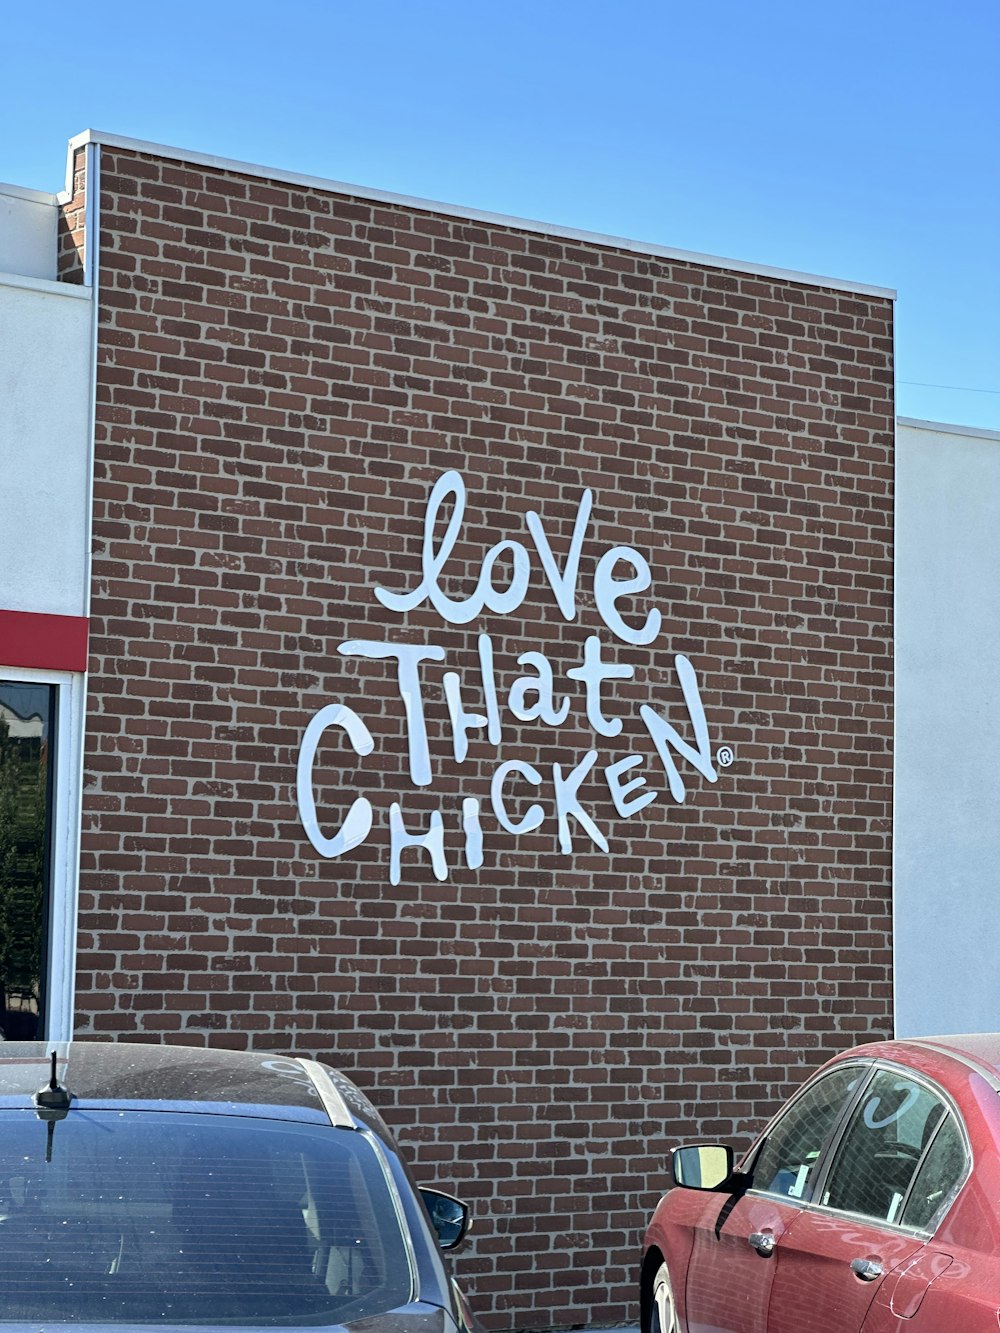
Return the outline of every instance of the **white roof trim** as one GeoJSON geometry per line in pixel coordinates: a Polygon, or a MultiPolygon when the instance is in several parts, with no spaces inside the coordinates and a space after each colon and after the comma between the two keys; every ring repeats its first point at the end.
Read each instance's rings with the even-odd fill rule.
{"type": "Polygon", "coordinates": [[[900,417],[897,417],[897,426],[943,434],[965,436],[1000,441],[1000,430],[981,428],[900,417]]]}
{"type": "Polygon", "coordinates": [[[394,193],[131,138],[89,129],[69,140],[67,188],[72,187],[72,160],[74,150],[89,143],[126,150],[322,191],[331,192],[427,212],[667,259],[856,294],[896,300],[894,289],[826,277],[677,249],[533,220],[514,217],[394,193]]]}
{"type": "Polygon", "coordinates": [[[50,193],[22,187],[6,183],[0,183],[0,195],[9,196],[30,202],[54,206],[57,202],[57,195],[50,193]]]}
{"type": "Polygon", "coordinates": [[[91,287],[59,281],[0,272],[0,286],[19,288],[56,296],[80,299],[92,299],[93,291],[91,287]]]}

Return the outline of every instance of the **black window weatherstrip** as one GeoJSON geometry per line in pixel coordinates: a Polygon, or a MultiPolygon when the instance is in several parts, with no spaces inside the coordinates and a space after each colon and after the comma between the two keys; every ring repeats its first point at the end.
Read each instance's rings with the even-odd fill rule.
{"type": "MultiPolygon", "coordinates": [[[[823,1195],[847,1133],[848,1123],[853,1124],[855,1115],[875,1077],[887,1067],[876,1061],[870,1069],[868,1078],[859,1086],[858,1093],[851,1101],[850,1113],[840,1126],[825,1155],[822,1170],[817,1174],[816,1185],[810,1201],[822,1208],[829,1208],[835,1212],[847,1212],[847,1210],[834,1208],[830,1205],[823,1202],[823,1195]]],[[[869,1219],[876,1221],[883,1221],[886,1219],[869,1219]]]]}
{"type": "Polygon", "coordinates": [[[753,1175],[758,1159],[774,1127],[790,1113],[803,1095],[825,1078],[844,1068],[857,1068],[864,1072],[856,1089],[846,1100],[831,1129],[817,1160],[819,1169],[807,1197],[782,1195],[776,1196],[801,1205],[812,1202],[816,1195],[820,1182],[825,1183],[825,1177],[832,1157],[840,1142],[846,1124],[870,1083],[878,1066],[875,1060],[860,1060],[856,1062],[844,1061],[814,1081],[810,1080],[774,1120],[768,1125],[767,1130],[755,1148],[746,1173],[750,1179],[749,1189],[756,1193],[771,1194],[767,1191],[754,1188],[753,1175]]]}
{"type": "Polygon", "coordinates": [[[828,1138],[819,1160],[818,1167],[808,1199],[802,1202],[820,1204],[822,1193],[847,1130],[873,1081],[879,1069],[878,1061],[870,1061],[858,1067],[864,1068],[867,1064],[867,1073],[859,1081],[854,1093],[847,1100],[828,1138]]]}

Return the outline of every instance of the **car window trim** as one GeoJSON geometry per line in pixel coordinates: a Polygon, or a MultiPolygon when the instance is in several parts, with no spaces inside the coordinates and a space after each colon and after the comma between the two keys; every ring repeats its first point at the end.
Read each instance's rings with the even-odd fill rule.
{"type": "Polygon", "coordinates": [[[379,1164],[389,1192],[407,1260],[410,1282],[410,1301],[415,1300],[419,1292],[418,1271],[418,1262],[402,1199],[382,1142],[371,1130],[365,1128],[360,1131],[361,1137],[369,1143],[379,1164]]]}
{"type": "Polygon", "coordinates": [[[949,1115],[953,1116],[959,1131],[965,1159],[965,1168],[958,1178],[958,1182],[932,1217],[931,1224],[926,1228],[899,1228],[905,1230],[932,1235],[947,1209],[972,1174],[974,1159],[971,1142],[964,1119],[953,1097],[933,1078],[890,1059],[878,1061],[880,1067],[903,1073],[915,1083],[922,1085],[941,1101],[947,1113],[942,1119],[926,1145],[917,1163],[908,1189],[900,1206],[900,1218],[904,1215],[916,1179],[932,1146],[949,1115]]]}
{"type": "Polygon", "coordinates": [[[801,1201],[804,1208],[830,1215],[839,1216],[870,1226],[889,1229],[895,1232],[927,1238],[933,1236],[944,1215],[972,1173],[973,1161],[971,1142],[963,1119],[951,1095],[930,1077],[890,1059],[876,1059],[872,1064],[869,1076],[859,1088],[857,1097],[852,1099],[849,1114],[843,1118],[822,1157],[822,1164],[809,1199],[801,1201]],[[899,1209],[899,1217],[903,1218],[916,1179],[929,1151],[949,1116],[953,1116],[959,1129],[965,1157],[965,1167],[956,1184],[925,1227],[915,1227],[833,1207],[819,1202],[840,1146],[846,1134],[847,1123],[852,1118],[865,1091],[881,1069],[905,1076],[913,1083],[924,1086],[947,1110],[920,1155],[899,1209]]]}
{"type": "MultiPolygon", "coordinates": [[[[845,1104],[817,1161],[818,1170],[807,1197],[797,1198],[751,1185],[746,1193],[781,1201],[796,1208],[846,1218],[859,1223],[927,1239],[933,1237],[943,1218],[970,1177],[974,1168],[974,1157],[967,1127],[952,1095],[931,1077],[888,1057],[840,1061],[825,1073],[853,1065],[868,1071],[845,1104]],[[824,1205],[819,1200],[849,1123],[877,1072],[884,1069],[900,1074],[925,1087],[945,1105],[946,1113],[921,1153],[900,1208],[900,1219],[904,1215],[916,1178],[929,1150],[950,1114],[955,1118],[963,1145],[965,1166],[956,1183],[925,1227],[913,1227],[824,1205]]],[[[818,1079],[809,1081],[771,1120],[758,1141],[741,1160],[739,1169],[752,1177],[757,1159],[775,1127],[815,1083],[818,1079]]],[[[977,1072],[983,1072],[970,1061],[968,1065],[977,1072]]]]}
{"type": "MultiPolygon", "coordinates": [[[[822,1168],[817,1174],[816,1185],[812,1198],[817,1201],[819,1207],[834,1213],[841,1213],[846,1216],[861,1218],[867,1215],[844,1209],[833,1208],[820,1202],[848,1132],[848,1123],[853,1124],[856,1113],[862,1100],[863,1096],[851,1107],[851,1114],[840,1128],[836,1144],[832,1146],[823,1163],[822,1168]]],[[[876,1060],[865,1084],[866,1091],[881,1071],[904,1075],[912,1083],[926,1088],[937,1101],[941,1101],[938,1089],[932,1084],[928,1084],[907,1067],[876,1060]]],[[[916,1174],[922,1164],[928,1145],[925,1145],[916,1161],[904,1199],[900,1204],[899,1211],[901,1217],[916,1174]]],[[[869,1221],[892,1226],[886,1219],[868,1218],[869,1221]]]]}

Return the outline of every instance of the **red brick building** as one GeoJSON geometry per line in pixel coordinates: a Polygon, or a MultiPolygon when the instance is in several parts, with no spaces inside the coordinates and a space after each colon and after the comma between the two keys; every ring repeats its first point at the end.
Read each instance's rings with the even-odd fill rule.
{"type": "Polygon", "coordinates": [[[664,1184],[667,1146],[682,1135],[742,1136],[834,1048],[891,1030],[890,928],[893,441],[892,294],[412,201],[99,135],[77,142],[73,194],[62,202],[61,279],[96,285],[96,411],[75,1016],[79,1035],[288,1049],[332,1060],[373,1093],[417,1164],[475,1204],[477,1229],[457,1267],[490,1327],[542,1329],[633,1320],[640,1228],[664,1184]]]}

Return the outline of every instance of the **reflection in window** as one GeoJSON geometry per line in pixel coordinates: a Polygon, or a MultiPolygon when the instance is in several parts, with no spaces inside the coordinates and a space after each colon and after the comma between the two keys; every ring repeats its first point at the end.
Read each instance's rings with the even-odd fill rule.
{"type": "Polygon", "coordinates": [[[922,1154],[946,1112],[942,1103],[926,1088],[891,1070],[880,1070],[854,1114],[834,1162],[823,1201],[831,1207],[891,1223],[899,1223],[902,1204],[922,1154]]]}
{"type": "Polygon", "coordinates": [[[30,1039],[44,1034],[44,987],[48,902],[51,794],[55,709],[55,686],[0,681],[0,1007],[0,1028],[7,1040],[30,1039]]]}
{"type": "Polygon", "coordinates": [[[381,1315],[411,1300],[410,1267],[393,1200],[377,1153],[366,1137],[349,1130],[224,1116],[139,1111],[128,1114],[77,1111],[48,1127],[29,1112],[6,1118],[0,1146],[0,1321],[33,1328],[77,1324],[134,1329],[156,1325],[331,1326],[381,1315]]]}
{"type": "Polygon", "coordinates": [[[844,1066],[822,1077],[797,1098],[770,1132],[753,1167],[753,1188],[798,1199],[808,1197],[816,1164],[840,1114],[863,1072],[856,1067],[844,1066]]]}

